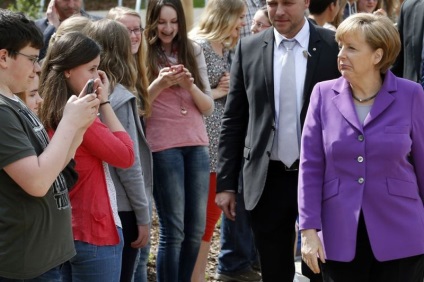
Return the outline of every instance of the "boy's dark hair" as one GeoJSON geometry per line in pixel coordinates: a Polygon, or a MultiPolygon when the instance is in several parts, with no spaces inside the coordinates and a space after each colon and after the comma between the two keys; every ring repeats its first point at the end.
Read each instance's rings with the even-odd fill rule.
{"type": "Polygon", "coordinates": [[[331,3],[334,3],[340,0],[310,0],[309,10],[310,14],[315,15],[319,15],[323,13],[331,3]]]}
{"type": "Polygon", "coordinates": [[[19,12],[20,13],[13,12],[9,10],[0,9],[0,49],[6,49],[8,52],[10,57],[15,57],[17,52],[29,45],[30,46],[36,49],[40,49],[44,46],[43,40],[43,36],[40,30],[36,26],[34,22],[26,18],[24,14],[19,12]]]}

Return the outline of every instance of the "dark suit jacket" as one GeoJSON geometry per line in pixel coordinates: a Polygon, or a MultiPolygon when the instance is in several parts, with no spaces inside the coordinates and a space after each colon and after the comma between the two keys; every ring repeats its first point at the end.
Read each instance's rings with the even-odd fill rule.
{"type": "MultiPolygon", "coordinates": [[[[50,39],[52,35],[56,32],[56,30],[54,26],[49,24],[47,18],[45,17],[46,18],[39,19],[35,21],[36,25],[43,34],[44,47],[40,50],[40,53],[39,58],[42,59],[45,57],[50,39]]],[[[97,20],[101,19],[100,17],[91,15],[89,14],[83,10],[81,10],[81,15],[90,19],[94,21],[97,20]]]]}
{"type": "Polygon", "coordinates": [[[391,71],[397,76],[409,79],[416,82],[420,82],[421,74],[421,68],[423,44],[424,22],[424,0],[406,0],[402,6],[398,22],[398,28],[402,43],[402,49],[391,71]]]}
{"type": "MultiPolygon", "coordinates": [[[[273,73],[273,60],[274,38],[273,27],[258,34],[243,38],[237,46],[231,69],[230,84],[230,89],[222,122],[222,126],[218,151],[218,172],[217,193],[229,190],[236,191],[241,164],[243,156],[245,161],[243,169],[244,197],[247,210],[252,210],[258,202],[264,188],[275,130],[274,82],[273,73]]],[[[318,82],[335,78],[340,76],[337,65],[338,46],[334,38],[334,32],[310,24],[310,35],[308,51],[312,55],[308,59],[304,90],[304,102],[301,114],[302,125],[306,114],[310,95],[314,86],[318,82]]]]}

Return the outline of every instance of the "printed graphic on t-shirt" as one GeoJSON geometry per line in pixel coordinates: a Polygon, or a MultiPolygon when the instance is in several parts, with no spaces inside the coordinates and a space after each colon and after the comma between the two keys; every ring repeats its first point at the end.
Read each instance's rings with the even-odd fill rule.
{"type": "MultiPolygon", "coordinates": [[[[24,116],[31,126],[38,139],[44,148],[46,148],[49,142],[49,138],[47,133],[42,124],[39,120],[37,116],[30,111],[20,100],[19,102],[21,105],[19,112],[24,116]]],[[[55,199],[57,208],[60,210],[70,208],[69,198],[65,177],[60,173],[54,182],[52,191],[54,199],[55,199]]]]}

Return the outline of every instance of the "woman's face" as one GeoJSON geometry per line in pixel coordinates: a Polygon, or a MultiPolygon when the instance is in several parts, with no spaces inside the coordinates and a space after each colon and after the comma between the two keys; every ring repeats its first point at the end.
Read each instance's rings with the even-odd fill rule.
{"type": "Polygon", "coordinates": [[[118,21],[122,23],[123,25],[127,27],[130,36],[131,42],[131,50],[132,54],[136,54],[138,51],[141,43],[142,35],[141,24],[141,20],[139,17],[132,15],[123,15],[118,21]]]}
{"type": "Polygon", "coordinates": [[[100,63],[100,56],[97,56],[95,59],[85,64],[76,67],[69,70],[65,71],[65,75],[66,79],[68,85],[75,95],[79,95],[82,90],[89,79],[94,79],[99,78],[98,71],[98,67],[100,63]]]}
{"type": "Polygon", "coordinates": [[[175,9],[169,6],[162,6],[159,17],[157,29],[158,37],[160,39],[162,46],[166,51],[170,52],[172,48],[172,44],[173,40],[178,33],[178,18],[177,13],[175,9]]]}
{"type": "Polygon", "coordinates": [[[358,12],[372,13],[373,12],[376,10],[378,2],[378,0],[358,0],[357,4],[358,6],[358,12]]]}
{"type": "Polygon", "coordinates": [[[39,77],[40,76],[36,75],[33,80],[28,91],[25,91],[25,103],[29,109],[38,115],[38,111],[40,106],[43,101],[41,97],[38,92],[39,82],[39,77]]]}
{"type": "Polygon", "coordinates": [[[241,30],[246,24],[245,20],[246,16],[246,8],[244,8],[244,10],[242,14],[238,18],[234,28],[233,29],[231,33],[231,37],[233,38],[237,38],[240,36],[240,32],[241,30]]]}
{"type": "Polygon", "coordinates": [[[359,82],[367,76],[380,71],[375,67],[381,60],[383,52],[381,48],[374,50],[371,47],[366,41],[364,34],[354,33],[346,33],[339,42],[338,68],[344,78],[345,78],[350,82],[359,82]]]}
{"type": "Polygon", "coordinates": [[[270,27],[271,26],[268,18],[263,11],[259,10],[255,13],[255,14],[251,23],[251,27],[250,29],[252,33],[253,34],[257,33],[266,29],[270,27]]]}

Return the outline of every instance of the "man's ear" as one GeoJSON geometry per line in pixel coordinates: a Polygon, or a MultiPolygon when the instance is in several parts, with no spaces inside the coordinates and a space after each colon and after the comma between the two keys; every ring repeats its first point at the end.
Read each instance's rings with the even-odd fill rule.
{"type": "Polygon", "coordinates": [[[0,49],[0,66],[3,68],[7,66],[7,61],[9,52],[5,49],[0,49]]]}

